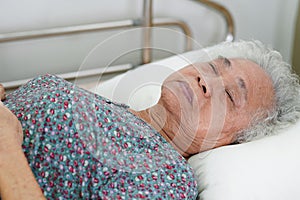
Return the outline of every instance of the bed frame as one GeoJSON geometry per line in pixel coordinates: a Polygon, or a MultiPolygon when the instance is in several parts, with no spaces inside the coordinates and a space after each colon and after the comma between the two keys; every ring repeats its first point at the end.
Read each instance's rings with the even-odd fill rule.
{"type": "MultiPolygon", "coordinates": [[[[192,49],[192,34],[188,25],[184,22],[179,20],[167,18],[153,18],[152,11],[153,0],[143,0],[143,17],[140,19],[133,19],[109,22],[74,26],[63,27],[29,31],[8,33],[0,34],[0,43],[8,42],[12,41],[25,40],[37,38],[41,38],[74,34],[91,32],[126,28],[145,27],[143,30],[143,46],[141,55],[142,65],[152,61],[151,54],[151,31],[150,27],[172,26],[179,27],[185,35],[185,51],[188,51],[192,49]]],[[[217,12],[224,17],[226,24],[226,34],[223,40],[229,41],[233,41],[235,36],[234,29],[235,29],[233,19],[229,11],[223,6],[217,3],[207,0],[191,0],[197,3],[200,3],[217,12]]],[[[70,79],[79,78],[103,74],[125,71],[133,68],[132,64],[123,64],[125,65],[111,66],[107,70],[100,69],[85,70],[78,72],[74,72],[57,75],[65,79],[70,79]]],[[[2,83],[6,89],[14,89],[27,82],[28,78],[23,80],[11,81],[2,83]]]]}

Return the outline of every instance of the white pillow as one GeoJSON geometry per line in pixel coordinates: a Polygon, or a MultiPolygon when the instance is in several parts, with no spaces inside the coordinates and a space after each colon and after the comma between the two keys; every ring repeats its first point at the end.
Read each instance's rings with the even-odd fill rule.
{"type": "Polygon", "coordinates": [[[300,199],[300,133],[300,120],[297,124],[287,129],[280,134],[251,142],[237,145],[226,146],[195,155],[189,159],[189,163],[192,165],[198,180],[199,190],[199,199],[210,200],[246,200],[250,199],[275,200],[293,200],[300,199]]]}
{"type": "MultiPolygon", "coordinates": [[[[228,146],[217,149],[196,155],[189,159],[189,162],[195,171],[199,184],[199,198],[206,200],[225,200],[264,199],[262,200],[300,199],[300,191],[298,188],[300,185],[300,150],[300,122],[294,127],[289,129],[279,135],[244,144],[228,146]]],[[[234,45],[230,48],[219,45],[200,50],[193,51],[141,66],[135,69],[118,76],[95,87],[92,91],[115,101],[129,105],[132,109],[139,110],[144,109],[156,103],[160,95],[160,86],[164,79],[172,72],[197,61],[205,61],[213,59],[220,55],[228,57],[247,57],[247,46],[236,44],[239,46],[234,45]]]]}

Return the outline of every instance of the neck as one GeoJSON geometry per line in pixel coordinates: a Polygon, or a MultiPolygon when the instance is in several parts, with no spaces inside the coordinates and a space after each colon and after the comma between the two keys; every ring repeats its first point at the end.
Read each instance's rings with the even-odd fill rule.
{"type": "Polygon", "coordinates": [[[147,109],[140,111],[135,111],[131,109],[129,109],[133,114],[142,119],[153,127],[157,132],[161,134],[161,136],[165,138],[167,142],[169,142],[182,156],[186,158],[190,157],[191,156],[179,148],[176,144],[172,142],[172,140],[176,133],[176,130],[172,130],[174,129],[174,127],[170,127],[168,122],[169,120],[173,120],[167,112],[165,108],[159,104],[157,104],[147,109]]]}
{"type": "Polygon", "coordinates": [[[166,114],[165,109],[158,104],[157,104],[154,106],[141,111],[136,111],[129,109],[130,111],[138,117],[142,119],[149,124],[158,132],[166,139],[169,140],[171,139],[168,137],[168,135],[165,130],[166,124],[166,114]]]}

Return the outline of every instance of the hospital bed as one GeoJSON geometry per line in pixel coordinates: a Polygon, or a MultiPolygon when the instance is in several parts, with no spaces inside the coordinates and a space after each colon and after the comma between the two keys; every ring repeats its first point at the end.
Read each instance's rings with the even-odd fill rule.
{"type": "MultiPolygon", "coordinates": [[[[87,61],[98,54],[96,47],[92,49],[77,71],[67,71],[63,68],[61,73],[56,74],[94,92],[119,102],[130,105],[133,109],[140,110],[150,106],[156,102],[159,96],[161,84],[165,77],[188,64],[201,60],[202,61],[209,60],[212,56],[213,48],[204,48],[200,45],[197,46],[192,34],[191,27],[183,21],[171,18],[153,18],[153,0],[143,0],[143,17],[139,19],[134,19],[64,27],[39,30],[8,33],[0,34],[0,45],[33,39],[40,39],[58,36],[64,37],[81,34],[101,31],[116,30],[125,31],[125,36],[113,39],[128,39],[128,36],[138,36],[140,40],[139,46],[130,47],[134,49],[142,49],[138,54],[130,58],[137,58],[130,63],[121,63],[114,60],[105,61],[101,67],[90,67],[87,61]],[[163,29],[162,35],[175,31],[171,27],[177,27],[176,34],[183,38],[184,50],[167,54],[162,51],[163,56],[157,55],[152,51],[158,49],[154,44],[154,35],[163,29]]],[[[249,143],[237,145],[231,145],[195,155],[189,159],[196,175],[199,187],[199,199],[208,200],[230,199],[300,199],[298,188],[300,184],[300,175],[299,171],[300,165],[299,156],[300,148],[299,123],[281,134],[249,143]]],[[[205,8],[217,13],[224,18],[226,28],[222,40],[234,41],[234,26],[233,19],[229,11],[221,5],[207,0],[190,1],[195,5],[199,4],[205,8]]],[[[14,89],[23,84],[32,77],[26,77],[26,79],[1,81],[8,90],[14,89]]],[[[237,56],[237,52],[223,52],[222,55],[237,56]]],[[[126,54],[126,50],[117,53],[126,54]]],[[[120,36],[120,32],[113,33],[120,36]]],[[[110,45],[105,43],[101,45],[110,45]]]]}

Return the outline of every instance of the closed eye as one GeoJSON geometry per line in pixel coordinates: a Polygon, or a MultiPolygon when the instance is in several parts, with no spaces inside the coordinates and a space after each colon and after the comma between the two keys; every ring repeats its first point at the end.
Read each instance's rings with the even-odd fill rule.
{"type": "Polygon", "coordinates": [[[232,96],[228,90],[225,90],[226,93],[231,102],[234,103],[234,100],[232,96]]]}

